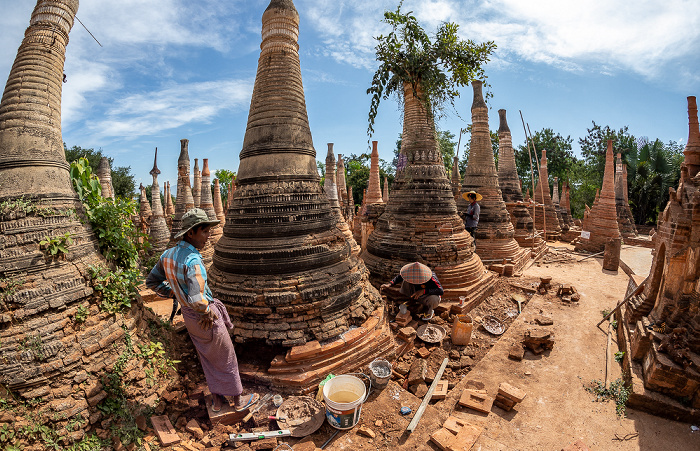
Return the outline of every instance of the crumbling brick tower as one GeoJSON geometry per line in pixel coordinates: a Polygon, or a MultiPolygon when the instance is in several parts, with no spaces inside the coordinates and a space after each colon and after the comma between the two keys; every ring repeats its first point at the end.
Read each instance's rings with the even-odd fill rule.
{"type": "MultiPolygon", "coordinates": [[[[700,349],[700,132],[698,124],[696,98],[692,95],[688,100],[689,136],[681,169],[681,177],[677,189],[670,189],[670,198],[658,222],[658,231],[654,237],[654,248],[652,265],[641,296],[634,296],[623,313],[624,321],[629,327],[620,330],[621,340],[632,360],[625,363],[631,367],[630,376],[633,382],[633,395],[629,398],[632,405],[658,414],[690,421],[700,421],[700,349]],[[636,382],[642,379],[643,388],[636,382]]],[[[632,278],[628,294],[636,287],[632,278]]]]}
{"type": "Polygon", "coordinates": [[[612,140],[608,140],[606,155],[605,169],[602,188],[597,199],[594,204],[584,228],[590,232],[590,238],[581,237],[579,242],[575,245],[575,250],[585,250],[589,252],[595,253],[604,251],[605,246],[610,239],[620,239],[620,234],[617,221],[617,214],[615,203],[614,166],[613,151],[612,140]]]}
{"type": "MultiPolygon", "coordinates": [[[[476,252],[486,265],[501,264],[504,260],[513,265],[515,272],[520,272],[529,258],[529,252],[520,247],[514,237],[515,232],[500,189],[492,148],[488,122],[488,109],[483,97],[481,80],[472,81],[474,95],[471,109],[472,119],[472,127],[469,158],[461,190],[462,194],[473,190],[482,195],[483,199],[479,203],[481,208],[478,225],[475,232],[476,252]]],[[[457,207],[462,216],[466,211],[470,203],[460,196],[457,200],[457,207]]]]}
{"type": "Polygon", "coordinates": [[[339,202],[339,190],[336,181],[336,172],[337,168],[333,151],[334,143],[327,143],[326,170],[324,182],[324,190],[329,200],[331,208],[338,219],[337,226],[342,230],[348,241],[347,241],[352,247],[352,251],[354,255],[359,256],[361,251],[360,247],[354,238],[350,226],[346,223],[343,215],[343,211],[339,202]]]}
{"type": "Polygon", "coordinates": [[[379,166],[378,141],[372,141],[373,146],[371,155],[370,174],[368,185],[359,213],[355,218],[355,226],[353,232],[354,239],[361,244],[364,249],[368,237],[374,229],[378,219],[384,211],[386,204],[382,196],[380,181],[379,166]]]}
{"type": "Polygon", "coordinates": [[[178,176],[176,198],[174,208],[174,214],[171,227],[171,239],[168,247],[174,246],[177,242],[172,238],[181,230],[182,216],[186,212],[194,207],[194,199],[192,193],[190,178],[190,160],[188,148],[189,146],[189,139],[181,139],[181,150],[178,159],[178,176]]]}
{"type": "Polygon", "coordinates": [[[624,237],[632,237],[637,235],[637,232],[634,220],[630,207],[628,199],[627,176],[627,164],[622,159],[621,153],[617,153],[616,169],[615,174],[615,196],[617,219],[620,232],[624,237]]]}
{"type": "Polygon", "coordinates": [[[550,192],[548,174],[546,154],[546,150],[543,148],[540,162],[539,175],[539,179],[534,191],[533,197],[537,205],[534,217],[535,226],[538,231],[546,231],[546,239],[551,240],[558,240],[561,236],[561,229],[554,204],[552,200],[550,192]]]}
{"type": "MultiPolygon", "coordinates": [[[[25,399],[36,401],[37,421],[50,418],[52,428],[63,428],[69,420],[82,419],[84,425],[100,421],[101,415],[94,406],[107,395],[99,382],[106,368],[117,361],[117,353],[124,349],[124,334],[134,331],[141,311],[135,308],[121,316],[101,312],[88,301],[93,292],[87,280],[87,266],[104,264],[91,228],[79,219],[83,207],[72,187],[64,152],[61,128],[61,98],[65,50],[78,6],[78,0],[39,0],[31,15],[31,19],[9,75],[0,105],[0,242],[0,276],[2,283],[0,294],[0,385],[25,399]],[[47,238],[59,238],[67,234],[73,239],[65,254],[52,258],[46,255],[38,242],[47,238]],[[90,312],[82,328],[76,327],[74,320],[79,308],[90,312]]],[[[65,435],[78,440],[83,433],[79,429],[65,435]]]]}
{"type": "Polygon", "coordinates": [[[338,218],[320,184],[303,91],[298,50],[299,16],[291,0],[272,0],[262,16],[262,44],[237,179],[237,187],[227,214],[223,235],[217,244],[209,278],[213,294],[224,302],[231,313],[236,343],[247,343],[243,350],[259,361],[269,352],[271,358],[255,368],[247,364],[250,360],[244,355],[240,357],[242,376],[254,378],[287,392],[310,392],[330,372],[337,374],[356,370],[376,358],[393,352],[394,343],[384,315],[385,308],[377,290],[370,285],[365,265],[352,251],[354,245],[341,229],[338,218]]]}
{"type": "Polygon", "coordinates": [[[113,186],[111,174],[111,170],[109,160],[107,157],[102,157],[96,172],[96,174],[100,182],[101,187],[102,191],[102,196],[106,198],[116,198],[113,186]]]}
{"type": "Polygon", "coordinates": [[[511,133],[507,122],[506,109],[499,109],[499,148],[498,181],[505,204],[514,228],[514,237],[520,246],[531,249],[531,257],[534,258],[547,251],[547,246],[543,239],[535,234],[534,222],[531,215],[532,209],[524,201],[520,179],[517,172],[511,133]]]}
{"type": "Polygon", "coordinates": [[[362,255],[375,283],[379,284],[391,280],[405,264],[416,261],[426,264],[435,271],[445,290],[443,299],[456,301],[459,296],[467,296],[470,302],[478,304],[486,293],[491,291],[495,282],[493,273],[486,271],[480,259],[474,251],[474,243],[458,213],[452,190],[438,146],[432,115],[428,114],[420,100],[420,89],[416,93],[407,82],[404,86],[404,119],[401,150],[399,160],[406,165],[397,169],[390,198],[372,233],[368,238],[366,248],[362,255]]]}
{"type": "Polygon", "coordinates": [[[166,248],[169,241],[170,234],[168,229],[160,196],[160,192],[158,180],[158,176],[161,172],[157,166],[157,149],[156,147],[154,159],[154,165],[150,173],[152,176],[151,199],[151,205],[152,217],[150,222],[149,239],[151,247],[149,251],[150,255],[160,255],[166,248]]]}

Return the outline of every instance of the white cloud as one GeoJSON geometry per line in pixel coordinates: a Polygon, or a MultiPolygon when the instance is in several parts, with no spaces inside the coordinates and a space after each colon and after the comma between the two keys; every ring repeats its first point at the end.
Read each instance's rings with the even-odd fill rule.
{"type": "MultiPolygon", "coordinates": [[[[700,2],[693,0],[640,0],[632,2],[593,0],[582,2],[555,0],[476,0],[468,2],[453,0],[417,0],[404,2],[403,11],[412,11],[427,31],[433,31],[443,20],[459,23],[461,37],[479,41],[494,40],[499,47],[495,58],[501,67],[520,61],[527,61],[546,64],[568,71],[589,71],[604,73],[631,71],[649,78],[656,78],[669,71],[669,64],[681,61],[682,65],[693,64],[700,47],[700,2]],[[694,60],[685,64],[685,58],[694,60]]],[[[395,8],[397,2],[388,0],[351,2],[319,0],[303,2],[313,25],[324,40],[325,54],[341,62],[364,68],[374,68],[374,37],[387,30],[381,22],[383,10],[395,8]]]]}
{"type": "Polygon", "coordinates": [[[197,83],[170,85],[158,91],[129,95],[119,100],[105,112],[104,119],[95,122],[86,120],[86,127],[98,138],[108,138],[133,139],[143,136],[156,135],[164,131],[174,129],[188,123],[207,123],[220,113],[227,110],[243,110],[248,108],[253,86],[253,80],[224,80],[197,83]]]}

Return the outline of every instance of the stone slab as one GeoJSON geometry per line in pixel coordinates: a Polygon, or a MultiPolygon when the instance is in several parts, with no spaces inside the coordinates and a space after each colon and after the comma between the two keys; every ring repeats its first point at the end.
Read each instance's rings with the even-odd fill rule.
{"type": "Polygon", "coordinates": [[[179,436],[167,416],[164,415],[160,416],[151,416],[151,422],[162,446],[169,446],[180,443],[181,440],[179,436]]]}
{"type": "Polygon", "coordinates": [[[465,389],[462,394],[458,402],[461,406],[469,408],[484,413],[489,413],[493,402],[493,398],[488,396],[484,391],[479,390],[465,389]]]}

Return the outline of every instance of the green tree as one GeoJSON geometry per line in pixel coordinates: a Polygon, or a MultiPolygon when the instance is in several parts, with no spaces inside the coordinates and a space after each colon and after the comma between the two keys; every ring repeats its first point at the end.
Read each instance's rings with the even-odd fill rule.
{"type": "MultiPolygon", "coordinates": [[[[136,194],[136,185],[133,174],[131,172],[130,166],[114,167],[112,158],[108,157],[109,164],[112,169],[112,184],[114,188],[116,197],[131,198],[136,194]]],[[[78,146],[74,146],[69,149],[64,142],[64,150],[66,159],[68,163],[72,163],[82,157],[86,158],[93,173],[97,171],[101,158],[105,156],[101,149],[96,151],[92,148],[83,148],[78,146]]]]}
{"type": "Polygon", "coordinates": [[[528,153],[528,142],[517,147],[515,154],[517,171],[522,183],[523,189],[532,191],[532,172],[533,170],[536,182],[539,177],[539,165],[538,163],[541,158],[541,151],[546,149],[548,175],[549,175],[550,192],[553,185],[553,178],[557,176],[561,182],[566,181],[573,182],[570,175],[570,171],[573,165],[577,160],[573,153],[572,146],[573,139],[569,136],[565,138],[558,133],[556,133],[550,128],[546,128],[536,132],[531,139],[537,154],[537,159],[532,153],[532,146],[528,153]],[[531,172],[530,159],[532,155],[532,171],[531,172]]]}
{"type": "Polygon", "coordinates": [[[620,152],[624,154],[631,149],[636,148],[636,144],[635,137],[629,134],[628,126],[624,126],[618,130],[614,130],[607,125],[603,127],[592,121],[592,127],[587,130],[587,134],[584,138],[579,138],[579,144],[581,148],[581,154],[589,169],[591,175],[598,183],[598,187],[602,186],[602,182],[605,168],[605,162],[607,146],[607,141],[612,139],[614,155],[620,152]]]}
{"type": "MultiPolygon", "coordinates": [[[[217,169],[214,174],[219,181],[220,185],[220,191],[223,205],[227,205],[228,196],[228,192],[231,181],[235,180],[236,172],[225,169],[217,169]]],[[[214,192],[214,183],[212,180],[212,197],[214,192]]]]}
{"type": "Polygon", "coordinates": [[[390,34],[377,36],[376,58],[380,65],[374,74],[371,86],[366,92],[371,95],[371,103],[368,117],[368,136],[372,135],[380,101],[395,93],[400,105],[403,101],[404,83],[412,85],[414,93],[422,92],[421,100],[424,104],[427,112],[437,120],[444,114],[446,105],[450,105],[454,110],[454,98],[459,96],[458,88],[467,85],[474,79],[487,80],[483,67],[496,47],[492,40],[478,45],[471,40],[461,40],[458,34],[458,25],[454,23],[441,23],[432,39],[418,23],[412,12],[405,13],[401,12],[402,0],[395,11],[385,11],[383,21],[391,27],[390,34]]]}
{"type": "Polygon", "coordinates": [[[635,222],[639,224],[655,224],[659,214],[665,207],[669,199],[669,188],[677,186],[680,176],[680,165],[683,160],[682,146],[672,141],[665,145],[658,139],[652,142],[645,138],[640,138],[638,147],[632,147],[625,155],[628,166],[628,195],[635,222]]]}

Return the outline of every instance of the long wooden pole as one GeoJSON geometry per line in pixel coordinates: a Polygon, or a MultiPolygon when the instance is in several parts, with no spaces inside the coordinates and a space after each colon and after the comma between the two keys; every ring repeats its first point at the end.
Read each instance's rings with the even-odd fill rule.
{"type": "MultiPolygon", "coordinates": [[[[521,110],[519,110],[524,131],[525,134],[528,152],[531,171],[531,182],[533,193],[533,197],[535,193],[534,171],[532,161],[532,153],[530,150],[530,146],[531,144],[534,150],[534,143],[531,143],[529,138],[521,110]]],[[[533,236],[533,241],[532,245],[534,250],[534,245],[536,234],[536,223],[535,219],[536,213],[536,204],[533,199],[533,216],[532,214],[534,231],[533,236]]],[[[544,238],[546,243],[546,233],[544,238]]]]}
{"type": "MultiPolygon", "coordinates": [[[[546,230],[547,230],[545,209],[546,209],[544,202],[544,184],[540,183],[540,188],[541,194],[543,201],[543,227],[544,237],[545,243],[547,240],[546,230]]],[[[535,159],[538,166],[538,176],[542,175],[541,174],[541,163],[538,157],[536,150],[535,151],[535,159]]],[[[527,129],[530,136],[530,139],[533,144],[533,150],[534,148],[534,139],[531,132],[529,126],[529,122],[527,125],[527,129]]],[[[547,186],[547,190],[549,191],[548,180],[544,180],[547,186]]],[[[534,187],[533,189],[533,196],[534,194],[534,187]]]]}
{"type": "Polygon", "coordinates": [[[445,358],[432,383],[429,389],[417,411],[407,428],[407,432],[413,432],[421,418],[428,404],[437,385],[440,380],[445,369],[449,359],[445,358]]]}

